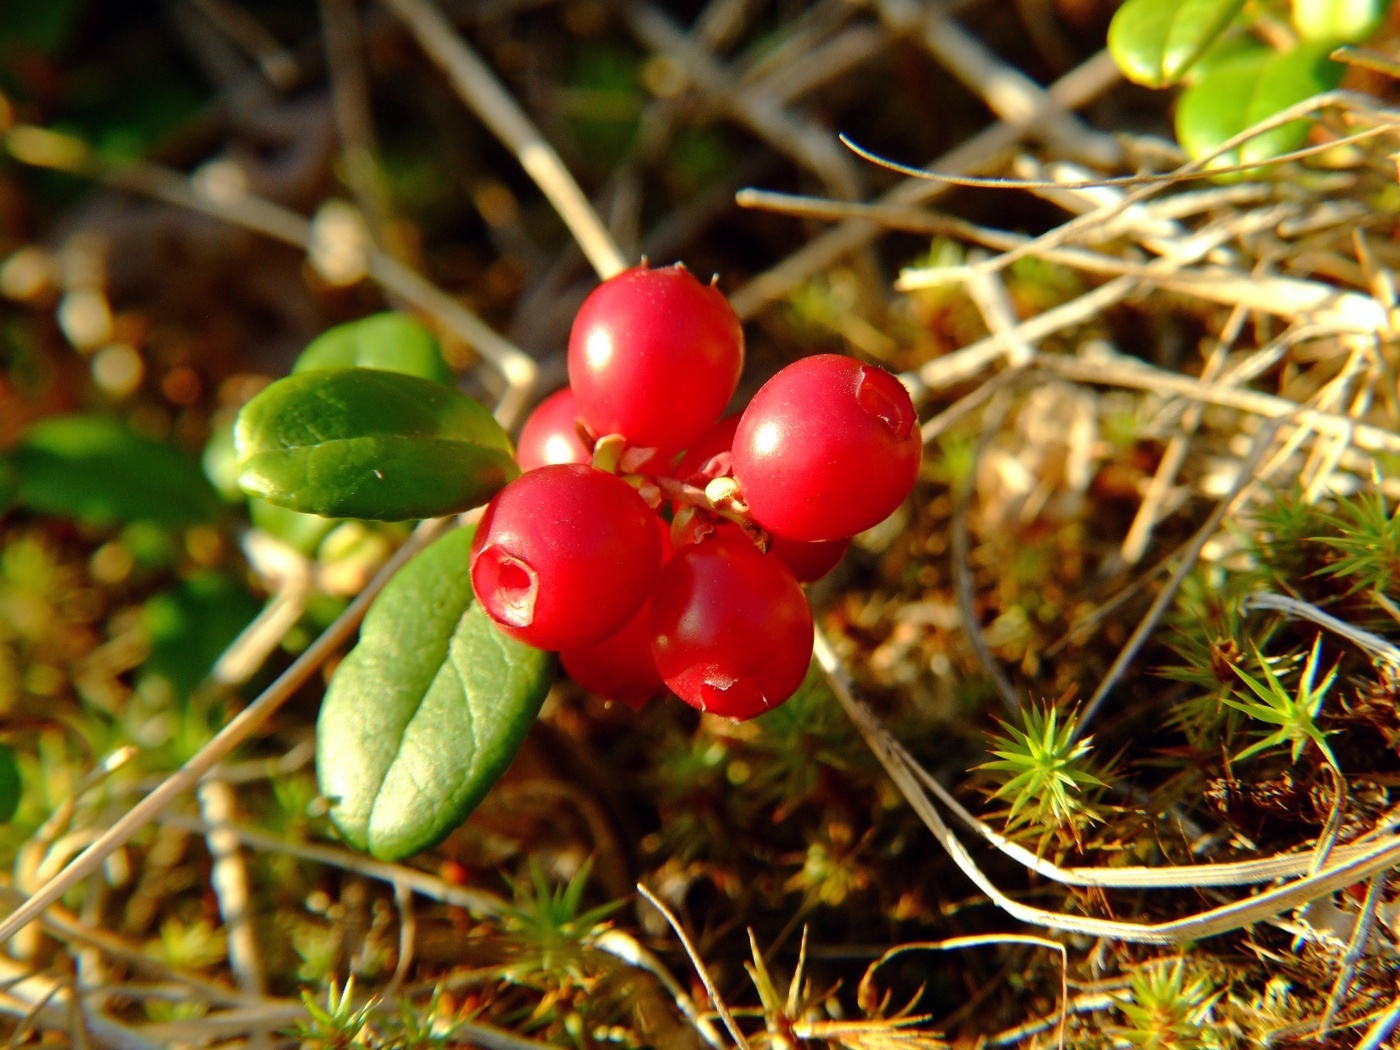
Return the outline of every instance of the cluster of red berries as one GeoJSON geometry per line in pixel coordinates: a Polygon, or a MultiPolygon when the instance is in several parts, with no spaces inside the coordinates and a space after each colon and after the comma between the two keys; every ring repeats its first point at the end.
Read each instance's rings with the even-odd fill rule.
{"type": "Polygon", "coordinates": [[[499,492],[484,511],[471,552],[472,585],[487,614],[509,635],[538,648],[558,651],[569,675],[595,693],[639,707],[666,688],[703,711],[746,720],[775,707],[795,692],[807,672],[812,650],[812,615],[801,586],[833,568],[853,535],[880,522],[901,503],[913,487],[922,449],[916,414],[906,390],[891,374],[838,355],[816,355],[787,366],[762,387],[740,417],[718,418],[738,385],[744,357],[743,329],[724,296],[679,266],[652,269],[642,265],[603,282],[577,313],[567,350],[570,387],[545,400],[527,421],[518,446],[522,475],[499,492]]]}

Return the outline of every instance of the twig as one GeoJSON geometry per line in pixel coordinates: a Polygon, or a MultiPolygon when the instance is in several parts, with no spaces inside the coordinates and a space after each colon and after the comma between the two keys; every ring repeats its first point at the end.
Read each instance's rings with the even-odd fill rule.
{"type": "Polygon", "coordinates": [[[700,87],[737,120],[779,152],[815,174],[837,197],[858,198],[862,183],[861,174],[849,154],[842,150],[828,131],[783,109],[777,98],[748,88],[736,91],[734,77],[716,61],[705,48],[655,5],[640,2],[624,5],[622,13],[635,35],[650,49],[670,55],[684,67],[687,77],[700,87]]]}
{"type": "Polygon", "coordinates": [[[917,942],[898,945],[886,951],[867,968],[860,983],[858,1000],[866,1000],[867,987],[877,969],[896,956],[911,951],[927,950],[936,951],[950,951],[996,944],[1020,944],[1049,949],[1060,955],[1061,990],[1057,1029],[1057,1045],[1063,1050],[1069,1005],[1068,982],[1068,955],[1066,947],[1061,943],[1036,936],[1009,933],[958,937],[932,942],[917,942]]]}
{"type": "Polygon", "coordinates": [[[1184,550],[1181,560],[1167,581],[1083,708],[1074,735],[1080,736],[1090,723],[1105,699],[1147,639],[1196,562],[1202,550],[1240,497],[1255,480],[1255,472],[1271,445],[1278,429],[1278,423],[1263,424],[1255,437],[1251,450],[1240,465],[1239,472],[1228,494],[1220,500],[1184,550]]]}
{"type": "Polygon", "coordinates": [[[1379,1050],[1394,1031],[1400,1020],[1400,999],[1396,1000],[1390,1007],[1375,1020],[1357,1045],[1356,1050],[1379,1050]]]}
{"type": "Polygon", "coordinates": [[[1386,880],[1386,873],[1380,872],[1371,877],[1360,913],[1357,918],[1317,1032],[1316,1039],[1320,1043],[1325,1040],[1331,1028],[1331,1023],[1351,987],[1355,972],[1369,940],[1386,880]]]}
{"type": "MultiPolygon", "coordinates": [[[[331,846],[287,841],[258,830],[231,824],[228,829],[242,844],[252,849],[284,854],[358,874],[395,886],[402,885],[430,899],[464,909],[477,916],[499,915],[507,905],[502,899],[488,892],[456,886],[436,876],[405,866],[381,862],[361,854],[331,846]]],[[[158,818],[162,824],[198,833],[206,833],[209,827],[201,821],[179,814],[166,814],[158,818]]]]}
{"type": "MultiPolygon", "coordinates": [[[[894,31],[917,36],[918,42],[961,82],[978,95],[999,118],[1015,126],[1031,119],[1046,106],[1047,92],[1018,69],[997,57],[982,41],[932,5],[915,5],[909,0],[878,0],[877,7],[882,21],[894,31]]],[[[1052,112],[1039,123],[1034,132],[1054,149],[1103,167],[1121,164],[1123,149],[1111,135],[1089,128],[1070,112],[1052,112]]]]}
{"type": "Polygon", "coordinates": [[[628,933],[611,927],[592,940],[593,947],[611,954],[632,966],[642,969],[654,975],[672,997],[677,1006],[706,1042],[717,1050],[723,1046],[723,1041],[709,1019],[700,1014],[690,996],[660,960],[628,933]]]}
{"type": "Polygon", "coordinates": [[[247,870],[236,838],[228,830],[234,815],[234,793],[229,783],[208,779],[198,782],[196,792],[202,817],[208,828],[206,840],[212,860],[211,883],[227,933],[227,952],[230,966],[242,991],[252,995],[261,995],[265,989],[264,976],[249,912],[250,895],[247,870]]]}
{"type": "Polygon", "coordinates": [[[402,257],[397,240],[392,234],[390,206],[381,182],[376,161],[377,147],[372,115],[368,79],[362,52],[362,35],[358,8],[354,0],[319,0],[333,115],[342,148],[346,179],[377,243],[396,257],[402,257]]]}
{"type": "MultiPolygon", "coordinates": [[[[1186,456],[1190,441],[1200,423],[1203,408],[1198,401],[1187,406],[1172,434],[1120,547],[1120,557],[1126,566],[1136,565],[1146,552],[1156,523],[1186,456]]],[[[1200,375],[1202,382],[1212,382],[1224,365],[1230,341],[1222,338],[1213,346],[1200,375]]],[[[1237,306],[1225,328],[1235,331],[1244,318],[1246,311],[1237,306]]]]}
{"type": "Polygon", "coordinates": [[[272,685],[235,717],[179,769],[102,833],[82,852],[29,897],[25,903],[0,922],[0,944],[6,942],[72,887],[99,867],[107,857],[156,816],[159,812],[253,734],[352,633],[372,601],[397,570],[443,531],[448,523],[445,519],[434,519],[423,522],[336,620],[305,651],[272,685]]]}
{"type": "Polygon", "coordinates": [[[1265,592],[1256,592],[1247,596],[1241,606],[1241,610],[1260,609],[1282,612],[1287,615],[1305,619],[1334,632],[1365,651],[1374,658],[1384,661],[1396,669],[1400,669],[1400,648],[1378,635],[1342,621],[1312,604],[1289,596],[1265,592]]]}
{"type": "MultiPolygon", "coordinates": [[[[0,982],[4,983],[0,995],[0,1011],[29,1019],[46,1030],[69,1031],[68,1006],[52,1000],[72,997],[72,989],[60,980],[44,974],[32,973],[0,954],[0,982]]],[[[85,1014],[84,1023],[103,1045],[118,1050],[159,1050],[164,1044],[152,1042],[137,1031],[99,1014],[85,1014]]],[[[72,1007],[81,1011],[81,1002],[75,1002],[72,1007]]]]}
{"type": "MultiPolygon", "coordinates": [[[[1111,56],[1103,50],[1055,82],[1046,92],[1044,104],[1036,108],[1023,123],[1012,124],[1002,121],[985,129],[930,163],[929,169],[957,172],[970,171],[986,164],[1056,112],[1075,109],[1093,100],[1121,80],[1111,56]]],[[[768,304],[785,297],[791,289],[813,275],[830,267],[835,261],[872,240],[879,232],[879,227],[865,220],[848,220],[814,239],[735,292],[730,301],[740,318],[750,318],[768,304]]],[[[909,206],[926,202],[947,192],[947,187],[917,179],[909,179],[883,194],[876,203],[887,206],[909,206]]]]}
{"type": "MultiPolygon", "coordinates": [[[[1345,850],[1346,860],[1339,859],[1319,871],[1249,897],[1176,920],[1150,924],[1103,919],[1060,913],[1028,905],[1003,893],[984,874],[920,787],[920,775],[931,788],[937,784],[884,728],[866,704],[858,698],[848,673],[818,628],[813,651],[839,701],[907,801],[965,875],[1000,908],[1021,922],[1085,935],[1147,944],[1170,945],[1223,933],[1275,915],[1305,901],[1317,899],[1400,862],[1400,837],[1390,836],[1361,851],[1345,850]]],[[[939,797],[962,816],[985,829],[984,836],[998,839],[1000,848],[1034,870],[1066,882],[1070,873],[1009,842],[974,819],[939,786],[939,797]]],[[[1094,885],[1118,885],[1127,873],[1105,868],[1094,885]]],[[[1202,885],[1206,882],[1178,881],[1175,885],[1202,885]]],[[[1142,874],[1141,869],[1127,877],[1130,882],[1142,874]]],[[[1201,865],[1201,870],[1225,867],[1220,865],[1201,865]]],[[[1284,858],[1273,858],[1271,866],[1284,858]]]]}
{"type": "Polygon", "coordinates": [[[680,922],[667,906],[642,883],[637,883],[637,891],[662,914],[682,944],[721,1019],[740,1050],[751,1050],[746,1038],[715,986],[702,959],[680,922]]]}
{"type": "Polygon", "coordinates": [[[518,161],[552,204],[599,276],[606,279],[626,269],[628,265],[606,228],[556,152],[481,58],[468,46],[452,24],[430,0],[382,0],[410,30],[421,48],[444,70],[460,96],[502,142],[515,153],[518,161]]]}
{"type": "Polygon", "coordinates": [[[967,517],[972,494],[975,486],[976,461],[1005,414],[1006,406],[1004,400],[999,407],[990,408],[978,442],[973,468],[957,487],[951,522],[949,552],[955,588],[956,603],[964,631],[983,670],[992,680],[1008,714],[1015,721],[1021,716],[1021,706],[1014,687],[987,644],[977,616],[973,598],[970,562],[970,547],[967,517]]]}
{"type": "Polygon", "coordinates": [[[1174,395],[1244,411],[1294,427],[1305,426],[1324,434],[1348,436],[1355,447],[1371,452],[1400,453],[1400,433],[1303,406],[1286,398],[1228,386],[1224,382],[1208,383],[1119,355],[1095,354],[1093,358],[1040,355],[1036,364],[1046,371],[1084,383],[1145,390],[1163,395],[1174,395]]]}
{"type": "Polygon", "coordinates": [[[395,882],[393,887],[396,906],[400,917],[398,959],[390,981],[381,994],[381,998],[388,1000],[395,996],[402,987],[412,965],[415,948],[417,927],[413,904],[413,895],[412,888],[402,882],[395,882]]]}

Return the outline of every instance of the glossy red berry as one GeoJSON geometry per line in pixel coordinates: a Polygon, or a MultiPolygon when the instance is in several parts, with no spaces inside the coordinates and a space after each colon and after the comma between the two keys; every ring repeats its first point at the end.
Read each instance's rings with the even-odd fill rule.
{"type": "MultiPolygon", "coordinates": [[[[604,698],[621,702],[637,711],[666,689],[651,655],[650,604],[649,600],[620,631],[594,644],[560,651],[560,661],[568,675],[580,686],[604,698]]],[[[653,513],[653,520],[662,550],[662,565],[666,564],[672,556],[669,524],[653,513]]]]}
{"type": "MultiPolygon", "coordinates": [[[[702,487],[709,480],[732,473],[731,445],[739,423],[739,416],[731,416],[719,421],[689,449],[676,468],[675,475],[677,479],[702,487]]],[[[774,535],[768,550],[787,566],[799,583],[814,582],[832,570],[841,560],[849,546],[849,539],[809,542],[791,540],[774,535]]],[[[683,521],[678,536],[679,543],[693,543],[713,533],[717,527],[737,529],[734,525],[720,525],[715,516],[692,511],[683,521]]]]}
{"type": "Polygon", "coordinates": [[[661,574],[651,600],[652,653],[663,680],[681,699],[700,710],[740,720],[754,717],[781,704],[798,689],[809,667],[813,642],[811,612],[800,586],[779,560],[759,552],[747,538],[722,532],[679,550],[661,574]]]}
{"type": "Polygon", "coordinates": [[[473,541],[469,567],[476,596],[489,616],[509,635],[538,649],[559,650],[592,644],[620,630],[640,609],[655,583],[662,553],[654,513],[628,484],[617,477],[583,464],[544,466],[520,475],[489,502],[473,541]]]}
{"type": "Polygon", "coordinates": [[[696,482],[701,476],[708,480],[729,474],[732,468],[729,454],[740,417],[733,415],[719,420],[694,442],[689,447],[677,466],[673,476],[683,482],[696,482]]]}
{"type": "MultiPolygon", "coordinates": [[[[543,400],[525,421],[517,446],[517,460],[523,472],[548,464],[571,463],[589,464],[592,460],[592,448],[580,436],[577,404],[571,388],[566,387],[543,400]]],[[[657,454],[648,457],[639,465],[626,468],[634,472],[655,474],[668,472],[668,457],[657,454]]]]}
{"type": "Polygon", "coordinates": [[[802,541],[790,540],[780,536],[774,536],[769,547],[769,554],[781,560],[800,583],[811,583],[825,576],[840,562],[850,545],[850,539],[819,541],[802,541]]]}
{"type": "Polygon", "coordinates": [[[651,652],[650,602],[646,602],[637,614],[618,632],[592,645],[563,650],[560,654],[560,661],[568,675],[583,688],[605,698],[621,702],[637,711],[666,688],[656,667],[651,652]]]}
{"type": "Polygon", "coordinates": [[[572,391],[566,387],[545,398],[528,417],[522,428],[517,446],[517,461],[523,473],[549,464],[590,463],[592,452],[580,438],[577,426],[577,405],[572,391]]]}
{"type": "Polygon", "coordinates": [[[685,448],[717,420],[736,388],[743,365],[743,335],[737,316],[718,289],[700,282],[680,265],[656,269],[641,266],[624,272],[602,283],[584,302],[576,316],[569,340],[568,373],[582,419],[594,435],[622,434],[632,447],[656,448],[667,457],[685,448]]]}
{"type": "Polygon", "coordinates": [[[733,472],[755,521],[774,534],[791,540],[818,541],[848,538],[882,521],[908,496],[916,478],[922,446],[916,413],[906,389],[888,372],[839,355],[814,355],[787,366],[761,387],[741,417],[732,448],[733,472]]]}

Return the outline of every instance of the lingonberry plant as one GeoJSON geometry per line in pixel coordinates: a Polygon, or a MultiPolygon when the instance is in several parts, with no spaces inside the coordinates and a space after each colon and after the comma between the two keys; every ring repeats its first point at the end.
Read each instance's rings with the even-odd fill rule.
{"type": "MultiPolygon", "coordinates": [[[[439,841],[474,807],[517,750],[549,686],[554,653],[579,686],[638,709],[664,691],[709,714],[747,720],[779,706],[800,687],[811,662],[813,618],[801,585],[831,571],[855,533],[879,523],[907,497],[917,474],[922,446],[913,405],[901,384],[885,371],[834,354],[806,358],[782,370],[760,389],[741,416],[719,419],[736,388],[744,357],[742,329],[723,295],[679,266],[652,269],[644,264],[600,284],[578,312],[569,342],[569,387],[547,398],[526,422],[517,451],[488,413],[423,364],[423,332],[414,330],[412,363],[385,348],[371,357],[314,355],[243,408],[235,433],[243,490],[278,505],[321,515],[402,520],[455,514],[488,501],[477,525],[436,540],[388,583],[366,617],[359,642],[332,678],[318,726],[318,776],[337,825],[349,841],[386,859],[404,857],[439,841]]],[[[375,332],[403,330],[377,321],[375,332]]]]}

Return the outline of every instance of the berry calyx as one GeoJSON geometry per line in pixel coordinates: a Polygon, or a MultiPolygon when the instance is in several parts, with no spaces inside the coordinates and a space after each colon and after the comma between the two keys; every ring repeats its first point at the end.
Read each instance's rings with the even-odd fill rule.
{"type": "Polygon", "coordinates": [[[733,470],[754,521],[777,536],[796,541],[827,541],[848,538],[883,521],[908,496],[916,478],[923,447],[916,414],[907,391],[892,374],[840,355],[825,354],[805,358],[779,371],[759,390],[740,418],[731,453],[733,470]]]}
{"type": "MultiPolygon", "coordinates": [[[[576,463],[589,464],[594,456],[593,442],[585,440],[587,434],[580,431],[577,403],[571,388],[565,387],[543,400],[528,417],[522,428],[517,447],[517,461],[523,473],[548,464],[576,463]]],[[[652,474],[665,473],[669,465],[665,457],[635,449],[624,449],[618,457],[622,471],[652,474]]]]}
{"type": "Polygon", "coordinates": [[[701,710],[739,720],[752,718],[778,706],[796,691],[807,673],[812,651],[812,616],[802,589],[779,559],[760,553],[746,537],[721,532],[679,550],[661,574],[651,600],[652,655],[665,684],[685,702],[701,710]]]}
{"type": "Polygon", "coordinates": [[[590,294],[576,315],[568,346],[568,372],[582,421],[594,435],[622,434],[630,446],[655,449],[666,458],[686,447],[716,421],[736,388],[744,361],[743,336],[739,320],[720,291],[696,280],[682,265],[653,269],[643,265],[609,278],[590,294]]]}
{"type": "Polygon", "coordinates": [[[620,630],[639,610],[656,581],[662,551],[654,514],[632,487],[618,477],[583,464],[555,464],[529,471],[507,485],[488,504],[473,541],[469,564],[474,590],[485,611],[506,634],[536,648],[555,651],[593,644],[620,630]]]}

